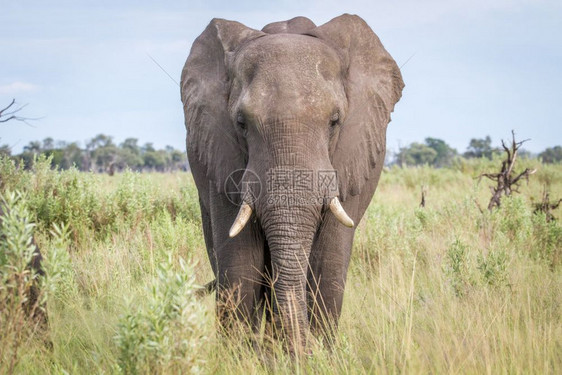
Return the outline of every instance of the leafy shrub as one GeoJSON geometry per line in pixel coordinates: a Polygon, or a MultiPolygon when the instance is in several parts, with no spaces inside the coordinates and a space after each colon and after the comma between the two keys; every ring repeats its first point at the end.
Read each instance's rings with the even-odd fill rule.
{"type": "Polygon", "coordinates": [[[502,205],[496,214],[496,218],[498,219],[500,224],[499,229],[515,241],[523,241],[529,237],[531,226],[531,211],[525,204],[524,200],[518,196],[503,197],[502,205]]]}
{"type": "Polygon", "coordinates": [[[466,294],[468,288],[474,284],[472,273],[473,262],[469,255],[470,251],[467,245],[459,239],[457,237],[447,250],[445,266],[445,273],[449,276],[451,285],[456,295],[460,297],[466,294]]]}
{"type": "Polygon", "coordinates": [[[123,316],[120,320],[116,341],[119,348],[119,368],[126,373],[197,373],[201,371],[205,357],[202,352],[208,338],[205,328],[207,316],[204,309],[195,298],[195,281],[193,268],[189,266],[181,258],[179,264],[179,270],[173,270],[171,258],[159,267],[156,277],[146,290],[147,300],[139,306],[123,316]]]}
{"type": "Polygon", "coordinates": [[[89,243],[93,237],[102,239],[118,231],[123,224],[130,228],[142,223],[157,220],[162,213],[168,212],[174,220],[179,216],[200,223],[200,217],[196,189],[191,180],[187,185],[184,180],[176,182],[181,186],[180,194],[173,190],[161,191],[158,183],[137,172],[127,171],[112,178],[102,175],[81,172],[74,168],[63,171],[51,170],[51,158],[40,155],[34,162],[32,171],[22,169],[8,158],[0,156],[0,171],[2,175],[0,182],[0,192],[8,190],[18,190],[26,193],[31,218],[36,222],[38,231],[48,234],[54,223],[66,225],[77,248],[82,243],[89,243]],[[115,189],[107,189],[108,184],[116,185],[115,189]]]}
{"type": "Polygon", "coordinates": [[[546,218],[544,213],[534,214],[532,221],[533,234],[536,244],[530,248],[530,258],[540,260],[547,262],[551,269],[554,269],[559,266],[562,259],[562,228],[558,222],[554,221],[547,222],[546,218]]]}
{"type": "Polygon", "coordinates": [[[78,289],[71,259],[68,249],[68,244],[71,233],[69,227],[62,224],[61,225],[53,224],[52,228],[50,232],[52,239],[52,246],[49,247],[49,251],[43,251],[43,259],[42,266],[45,272],[43,287],[48,297],[49,306],[56,302],[62,304],[70,300],[76,300],[78,295],[78,289]]]}
{"type": "Polygon", "coordinates": [[[30,266],[34,257],[37,256],[33,235],[35,225],[32,221],[28,206],[28,199],[22,194],[18,192],[7,192],[1,196],[3,216],[0,221],[0,277],[0,357],[0,373],[6,371],[10,374],[18,363],[23,343],[33,336],[38,334],[47,340],[46,311],[47,302],[60,291],[60,287],[66,287],[64,275],[68,274],[70,262],[63,262],[68,256],[65,247],[68,231],[66,227],[55,226],[53,233],[54,246],[52,251],[46,254],[41,264],[44,275],[40,275],[37,269],[30,266]]]}
{"type": "Polygon", "coordinates": [[[0,372],[12,372],[19,359],[19,352],[23,343],[28,336],[32,335],[37,327],[30,319],[40,309],[45,295],[37,288],[39,275],[36,271],[29,266],[35,254],[35,246],[32,239],[34,225],[31,221],[29,212],[20,193],[9,192],[2,196],[2,206],[3,216],[0,220],[0,340],[0,372]]]}
{"type": "Polygon", "coordinates": [[[509,259],[506,251],[502,249],[503,250],[493,250],[485,255],[479,254],[477,261],[478,265],[477,267],[480,271],[485,283],[490,285],[501,286],[507,284],[507,271],[509,259]]]}

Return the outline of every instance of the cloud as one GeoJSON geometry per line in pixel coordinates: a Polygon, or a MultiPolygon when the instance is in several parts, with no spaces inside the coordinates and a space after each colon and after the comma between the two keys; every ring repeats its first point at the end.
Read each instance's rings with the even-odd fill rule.
{"type": "Polygon", "coordinates": [[[5,85],[0,85],[0,94],[9,95],[17,94],[21,93],[37,91],[40,87],[37,85],[29,83],[16,81],[5,85]]]}

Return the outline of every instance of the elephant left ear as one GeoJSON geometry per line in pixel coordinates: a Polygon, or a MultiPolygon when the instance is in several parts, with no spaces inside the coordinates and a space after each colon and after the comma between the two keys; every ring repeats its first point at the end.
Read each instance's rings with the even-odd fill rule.
{"type": "Polygon", "coordinates": [[[339,137],[332,158],[332,164],[337,171],[341,198],[345,200],[349,195],[358,195],[372,176],[374,168],[380,163],[384,163],[386,136],[386,129],[390,119],[390,115],[401,96],[404,85],[399,68],[391,56],[384,48],[379,39],[363,19],[354,15],[344,14],[307,33],[323,40],[339,52],[343,62],[348,107],[347,114],[341,126],[339,137]]]}

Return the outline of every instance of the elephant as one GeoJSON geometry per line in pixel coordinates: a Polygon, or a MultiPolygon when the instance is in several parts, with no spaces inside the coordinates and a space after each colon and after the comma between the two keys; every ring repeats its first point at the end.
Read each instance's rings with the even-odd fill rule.
{"type": "Polygon", "coordinates": [[[217,317],[226,327],[233,321],[255,331],[265,315],[291,350],[306,347],[309,333],[328,335],[336,329],[341,312],[347,273],[356,226],[364,214],[374,194],[382,170],[386,148],[386,129],[395,105],[400,99],[404,85],[399,67],[364,20],[356,15],[343,14],[320,26],[304,17],[268,24],[261,30],[252,29],[238,22],[214,18],[194,42],[182,72],[180,88],[185,118],[187,155],[198,192],[205,244],[217,285],[217,317]]]}

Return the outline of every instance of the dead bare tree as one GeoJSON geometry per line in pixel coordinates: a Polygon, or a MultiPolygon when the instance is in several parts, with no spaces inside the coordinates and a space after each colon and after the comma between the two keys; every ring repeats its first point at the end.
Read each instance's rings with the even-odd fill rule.
{"type": "Polygon", "coordinates": [[[484,177],[496,182],[496,186],[490,186],[492,194],[488,207],[488,211],[492,211],[494,207],[500,207],[502,195],[510,196],[514,192],[518,192],[519,183],[523,178],[528,181],[529,176],[535,173],[537,169],[531,169],[527,168],[522,172],[518,174],[514,172],[514,168],[518,150],[519,150],[522,144],[528,141],[528,139],[516,143],[514,131],[512,129],[512,141],[510,147],[506,146],[505,142],[502,139],[502,146],[506,154],[506,159],[502,163],[501,169],[499,173],[482,173],[479,177],[479,182],[484,177]]]}
{"type": "Polygon", "coordinates": [[[540,212],[544,213],[546,217],[546,221],[549,222],[555,220],[552,210],[557,209],[560,205],[562,203],[562,199],[560,199],[556,202],[557,201],[551,202],[550,199],[550,194],[545,184],[542,200],[540,203],[535,203],[534,206],[535,206],[534,213],[538,213],[540,212]]]}

